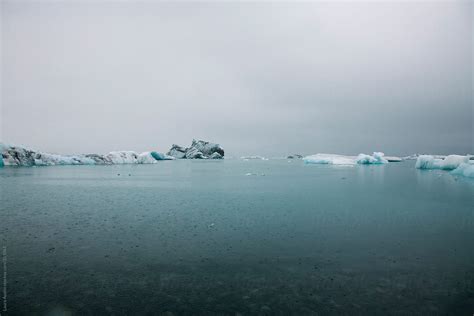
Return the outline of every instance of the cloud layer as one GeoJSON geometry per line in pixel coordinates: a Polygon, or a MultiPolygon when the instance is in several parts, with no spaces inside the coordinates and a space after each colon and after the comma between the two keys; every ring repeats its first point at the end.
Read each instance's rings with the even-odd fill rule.
{"type": "Polygon", "coordinates": [[[378,150],[399,154],[418,152],[433,153],[473,153],[473,107],[472,84],[473,62],[472,2],[385,2],[296,3],[84,2],[16,2],[2,1],[2,141],[32,146],[41,150],[64,153],[97,152],[126,149],[139,151],[168,149],[173,142],[188,146],[193,137],[221,143],[230,155],[255,154],[274,155],[293,153],[334,152],[348,154],[378,150]]]}

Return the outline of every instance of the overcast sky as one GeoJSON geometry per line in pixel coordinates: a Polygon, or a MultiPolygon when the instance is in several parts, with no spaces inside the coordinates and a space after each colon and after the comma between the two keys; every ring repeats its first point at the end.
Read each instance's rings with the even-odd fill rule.
{"type": "Polygon", "coordinates": [[[309,154],[321,152],[356,154],[362,152],[383,151],[387,154],[431,153],[474,153],[473,124],[473,5],[471,1],[384,2],[242,3],[140,2],[86,1],[78,2],[2,1],[1,9],[2,33],[2,85],[1,140],[7,143],[23,144],[40,150],[62,153],[107,152],[113,150],[168,150],[171,144],[189,145],[193,137],[220,143],[229,155],[260,154],[264,155],[309,154]]]}

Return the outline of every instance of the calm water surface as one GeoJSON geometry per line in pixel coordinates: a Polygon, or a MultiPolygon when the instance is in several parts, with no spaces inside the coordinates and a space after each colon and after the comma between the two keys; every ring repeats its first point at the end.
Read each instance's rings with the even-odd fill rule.
{"type": "Polygon", "coordinates": [[[413,161],[379,166],[340,167],[319,165],[304,165],[300,160],[238,161],[163,161],[154,165],[91,166],[68,166],[21,168],[7,167],[0,169],[0,228],[7,255],[7,293],[8,315],[63,314],[88,315],[344,315],[472,315],[474,311],[474,180],[454,177],[445,171],[416,171],[413,161]]]}

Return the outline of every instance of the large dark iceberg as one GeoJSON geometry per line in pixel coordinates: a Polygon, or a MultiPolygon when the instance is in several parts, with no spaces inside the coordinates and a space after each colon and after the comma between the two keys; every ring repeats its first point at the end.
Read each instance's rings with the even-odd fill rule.
{"type": "Polygon", "coordinates": [[[61,155],[41,152],[20,146],[8,145],[0,143],[0,167],[5,166],[37,166],[60,165],[101,165],[124,164],[152,164],[162,160],[185,159],[222,159],[224,155],[224,150],[220,145],[200,140],[193,140],[190,147],[184,148],[174,144],[167,155],[156,151],[152,151],[139,153],[132,151],[115,151],[104,154],[61,155]]]}
{"type": "Polygon", "coordinates": [[[224,156],[224,149],[218,144],[205,141],[201,140],[193,140],[191,146],[186,148],[173,144],[167,155],[171,156],[177,159],[222,159],[224,156]]]}

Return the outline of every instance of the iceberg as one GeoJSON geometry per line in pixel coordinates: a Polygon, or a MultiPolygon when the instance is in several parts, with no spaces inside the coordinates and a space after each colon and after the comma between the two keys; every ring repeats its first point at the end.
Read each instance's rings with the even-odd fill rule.
{"type": "Polygon", "coordinates": [[[100,165],[113,164],[113,162],[109,159],[103,155],[95,154],[87,154],[84,156],[94,161],[94,163],[100,165]]]}
{"type": "Polygon", "coordinates": [[[457,168],[463,163],[469,163],[469,156],[455,155],[447,155],[444,159],[436,157],[432,155],[420,155],[417,159],[415,166],[418,169],[435,169],[452,170],[457,168]]]}
{"type": "Polygon", "coordinates": [[[318,154],[307,156],[303,158],[303,162],[310,164],[322,164],[343,165],[355,165],[356,163],[356,157],[339,155],[335,154],[324,154],[318,153],[318,154]]]}
{"type": "Polygon", "coordinates": [[[175,158],[171,156],[166,155],[155,151],[150,152],[150,153],[153,158],[158,161],[161,160],[174,160],[175,158]]]}
{"type": "Polygon", "coordinates": [[[403,158],[394,156],[385,156],[385,159],[389,162],[402,162],[403,160],[403,158]]]}
{"type": "Polygon", "coordinates": [[[207,142],[207,141],[193,139],[191,146],[187,148],[182,147],[174,143],[166,155],[173,157],[177,159],[223,159],[224,155],[224,150],[219,144],[207,142]]]}
{"type": "Polygon", "coordinates": [[[1,151],[2,163],[0,166],[40,166],[63,165],[87,165],[96,164],[96,160],[88,155],[62,155],[45,153],[29,149],[22,146],[10,146],[2,144],[0,147],[1,151]]]}
{"type": "Polygon", "coordinates": [[[1,148],[2,150],[2,155],[3,165],[8,166],[31,166],[35,164],[35,157],[37,153],[35,151],[29,150],[21,146],[8,146],[2,144],[1,148]]]}
{"type": "Polygon", "coordinates": [[[224,155],[224,151],[222,147],[218,144],[212,143],[206,141],[198,140],[199,141],[193,140],[191,146],[191,148],[195,148],[205,156],[208,157],[212,156],[214,153],[218,153],[222,158],[224,155]]]}
{"type": "Polygon", "coordinates": [[[388,160],[384,158],[384,153],[380,152],[374,152],[372,156],[364,154],[359,154],[356,161],[357,161],[358,164],[383,164],[388,163],[388,160]]]}
{"type": "Polygon", "coordinates": [[[64,165],[86,165],[127,164],[138,164],[155,163],[160,160],[169,160],[175,158],[154,151],[138,154],[132,151],[114,151],[104,155],[96,154],[74,155],[63,155],[40,152],[35,150],[28,149],[22,146],[13,146],[0,143],[0,153],[1,151],[0,167],[5,166],[41,166],[64,165]]]}
{"type": "Polygon", "coordinates": [[[200,151],[196,148],[194,147],[188,148],[185,154],[185,158],[188,159],[206,159],[207,157],[200,151]]]}
{"type": "Polygon", "coordinates": [[[267,160],[269,159],[262,156],[255,155],[251,155],[249,156],[242,156],[241,159],[246,160],[267,160]]]}
{"type": "Polygon", "coordinates": [[[140,153],[137,158],[137,163],[142,164],[150,164],[157,163],[157,160],[152,156],[151,152],[142,152],[144,153],[140,153]]]}
{"type": "Polygon", "coordinates": [[[450,172],[455,175],[460,175],[466,177],[474,178],[474,163],[461,163],[457,168],[450,172]]]}
{"type": "Polygon", "coordinates": [[[372,156],[365,154],[360,153],[357,157],[353,156],[349,156],[334,154],[328,154],[320,153],[304,157],[303,160],[305,163],[312,164],[321,164],[344,165],[367,164],[384,164],[389,162],[385,159],[384,154],[380,152],[374,152],[372,156]]]}
{"type": "Polygon", "coordinates": [[[166,160],[173,160],[174,158],[175,157],[168,156],[161,153],[159,153],[155,151],[150,151],[152,152],[144,152],[138,155],[137,159],[137,163],[142,164],[153,164],[159,162],[157,161],[166,160]]]}
{"type": "Polygon", "coordinates": [[[291,155],[289,155],[288,154],[287,159],[299,159],[303,158],[303,156],[299,154],[295,154],[291,155]]]}
{"type": "Polygon", "coordinates": [[[175,144],[174,143],[168,153],[166,154],[174,157],[177,159],[181,159],[185,158],[186,154],[186,148],[180,146],[175,144]]]}
{"type": "Polygon", "coordinates": [[[113,164],[131,164],[138,163],[138,155],[136,152],[130,151],[113,151],[105,155],[105,158],[110,160],[113,164]]]}
{"type": "Polygon", "coordinates": [[[34,165],[38,166],[61,165],[92,165],[96,162],[92,159],[82,155],[76,156],[63,156],[55,154],[43,153],[36,153],[34,160],[34,165]]]}
{"type": "Polygon", "coordinates": [[[210,157],[209,155],[209,159],[223,159],[223,157],[220,153],[216,152],[213,153],[213,155],[212,153],[210,157]]]}

